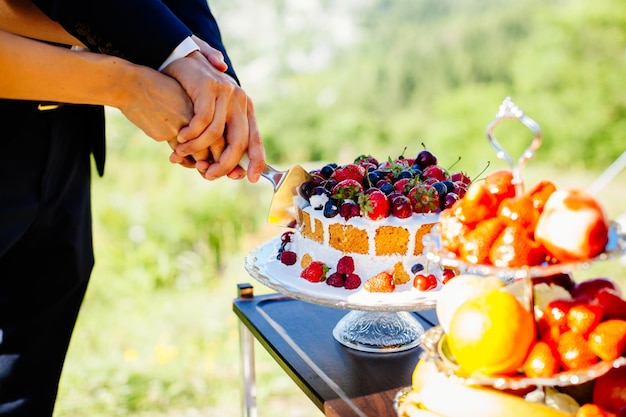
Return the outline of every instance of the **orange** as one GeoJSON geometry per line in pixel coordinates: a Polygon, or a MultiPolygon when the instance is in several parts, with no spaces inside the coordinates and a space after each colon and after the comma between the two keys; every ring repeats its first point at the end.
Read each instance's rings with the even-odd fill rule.
{"type": "Polygon", "coordinates": [[[468,374],[479,373],[487,375],[511,374],[520,370],[535,339],[535,324],[533,315],[510,293],[497,290],[492,290],[467,300],[459,306],[452,316],[447,340],[450,351],[462,371],[468,374]]]}
{"type": "Polygon", "coordinates": [[[524,371],[527,376],[532,378],[537,377],[544,377],[548,378],[553,376],[559,369],[559,364],[558,360],[549,344],[543,341],[538,341],[532,347],[524,363],[524,371]]]}

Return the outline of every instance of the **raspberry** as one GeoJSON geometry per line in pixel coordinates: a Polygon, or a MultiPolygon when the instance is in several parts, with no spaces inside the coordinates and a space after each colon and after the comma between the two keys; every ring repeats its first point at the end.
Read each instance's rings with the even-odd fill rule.
{"type": "Polygon", "coordinates": [[[331,286],[336,287],[343,287],[344,285],[344,275],[340,273],[336,272],[332,274],[326,279],[326,283],[331,286]]]}
{"type": "Polygon", "coordinates": [[[338,273],[347,275],[353,273],[354,271],[354,261],[352,257],[348,256],[342,256],[344,257],[340,258],[337,264],[337,268],[336,268],[338,273]]]}
{"type": "Polygon", "coordinates": [[[353,273],[351,273],[346,276],[344,284],[345,289],[349,290],[356,289],[361,285],[361,278],[357,275],[353,273]]]}
{"type": "Polygon", "coordinates": [[[280,262],[286,265],[290,266],[295,264],[297,260],[297,256],[295,252],[291,251],[283,251],[280,255],[280,262]]]}

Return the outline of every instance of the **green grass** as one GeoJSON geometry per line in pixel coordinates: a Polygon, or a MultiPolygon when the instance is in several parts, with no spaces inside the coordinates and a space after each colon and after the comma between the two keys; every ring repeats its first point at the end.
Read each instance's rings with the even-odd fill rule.
{"type": "MultiPolygon", "coordinates": [[[[243,266],[244,256],[257,245],[280,233],[282,229],[264,224],[272,188],[263,180],[257,184],[225,180],[212,183],[202,180],[196,172],[171,165],[167,162],[169,151],[165,145],[153,143],[113,112],[109,120],[109,156],[105,178],[93,180],[96,263],[90,287],[72,341],[60,387],[55,417],[102,416],[240,416],[241,385],[238,322],[230,306],[239,282],[253,282],[258,294],[269,291],[248,276],[243,266]]],[[[314,417],[322,414],[290,380],[267,353],[257,344],[257,371],[259,416],[272,416],[281,413],[294,417],[314,417]]],[[[587,187],[599,173],[557,171],[549,167],[536,165],[531,161],[527,166],[525,177],[530,184],[540,178],[551,178],[561,187],[587,187]]],[[[622,173],[598,195],[612,219],[626,211],[626,202],[619,197],[626,194],[626,173],[622,173]]],[[[619,281],[626,292],[626,268],[616,259],[575,274],[578,279],[595,276],[608,276],[619,281]]]]}

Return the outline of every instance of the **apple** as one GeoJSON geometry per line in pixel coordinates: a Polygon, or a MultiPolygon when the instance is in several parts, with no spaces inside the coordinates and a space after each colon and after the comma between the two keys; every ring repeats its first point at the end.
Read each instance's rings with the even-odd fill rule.
{"type": "Polygon", "coordinates": [[[614,368],[596,379],[593,390],[593,401],[594,403],[611,412],[616,412],[626,406],[626,365],[618,368],[614,368]]]}
{"type": "Polygon", "coordinates": [[[626,300],[623,299],[618,292],[608,288],[601,288],[596,294],[594,300],[595,302],[604,308],[604,315],[605,319],[621,319],[626,320],[626,300]]]}
{"type": "Polygon", "coordinates": [[[571,293],[572,289],[577,285],[570,273],[560,273],[551,275],[538,277],[533,279],[533,284],[545,283],[549,285],[558,285],[566,290],[571,293]]]}
{"type": "Polygon", "coordinates": [[[583,261],[594,257],[603,251],[608,241],[609,223],[604,210],[596,199],[585,191],[576,189],[561,189],[553,192],[548,199],[538,220],[535,232],[535,239],[544,245],[550,254],[559,262],[583,261]]]}

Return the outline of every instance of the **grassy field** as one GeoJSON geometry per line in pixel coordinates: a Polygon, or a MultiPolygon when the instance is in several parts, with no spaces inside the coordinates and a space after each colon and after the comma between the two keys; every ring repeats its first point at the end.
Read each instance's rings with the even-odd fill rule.
{"type": "MultiPolygon", "coordinates": [[[[281,229],[266,225],[264,219],[271,195],[269,183],[250,184],[225,180],[212,183],[205,182],[193,171],[168,166],[166,146],[152,142],[113,115],[114,125],[110,126],[109,154],[107,173],[103,179],[94,179],[94,200],[96,267],[70,349],[60,389],[55,417],[144,416],[166,417],[239,416],[241,388],[238,322],[230,307],[239,282],[253,282],[258,294],[269,291],[249,278],[243,266],[244,256],[257,245],[281,233],[281,229]]],[[[272,359],[257,345],[258,406],[260,416],[314,417],[322,415],[289,379],[272,359]]],[[[537,167],[530,162],[525,177],[531,183],[540,178],[551,178],[561,187],[587,187],[599,173],[555,171],[548,167],[537,167]]],[[[626,173],[622,173],[597,195],[613,219],[626,211],[626,201],[619,197],[626,194],[626,173]]],[[[582,272],[576,277],[609,276],[619,281],[626,292],[626,268],[617,259],[582,272]]]]}

